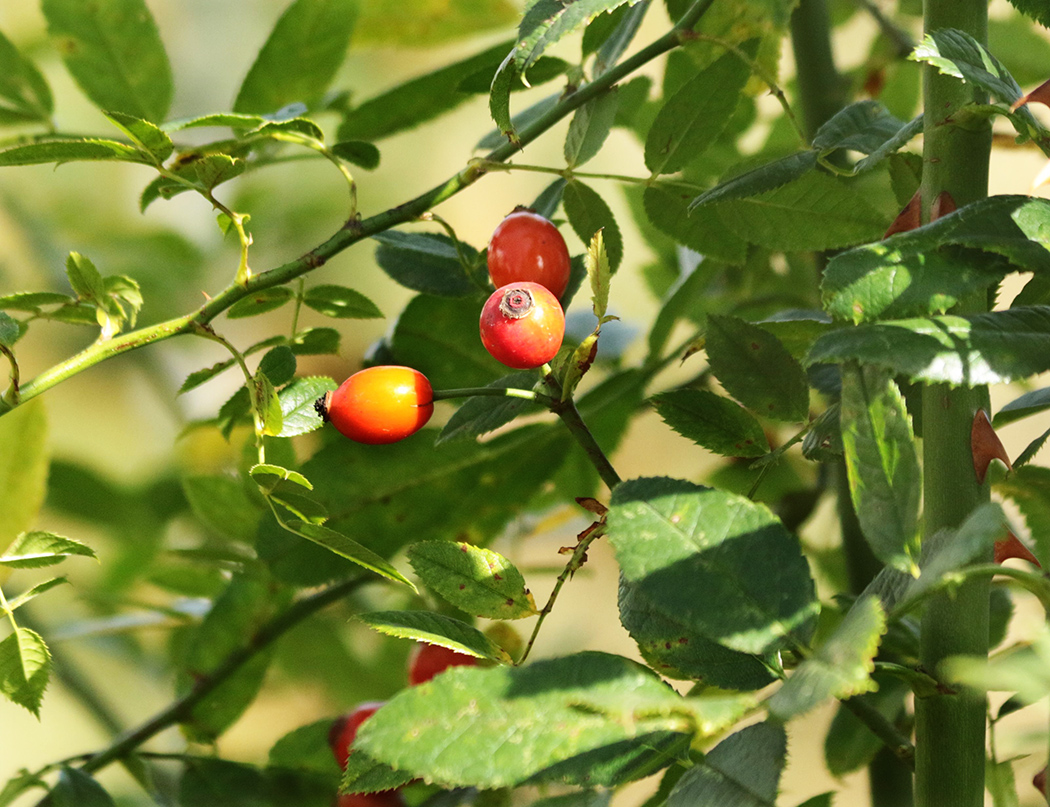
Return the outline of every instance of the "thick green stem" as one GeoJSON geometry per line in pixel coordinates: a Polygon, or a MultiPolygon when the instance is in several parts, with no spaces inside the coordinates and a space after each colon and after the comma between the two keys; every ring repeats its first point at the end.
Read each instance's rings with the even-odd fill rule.
{"type": "MultiPolygon", "coordinates": [[[[942,694],[916,701],[916,803],[921,807],[979,807],[984,804],[985,696],[965,689],[957,694],[942,694]]],[[[928,387],[923,393],[924,535],[958,526],[976,506],[989,499],[988,487],[976,481],[970,444],[971,425],[976,409],[989,407],[987,387],[955,389],[941,385],[928,387]]],[[[941,192],[948,192],[959,207],[986,196],[991,135],[991,125],[959,127],[952,122],[952,115],[965,104],[983,101],[971,86],[927,66],[923,74],[925,118],[922,193],[925,219],[931,205],[941,192]]],[[[987,654],[989,581],[979,578],[964,583],[950,596],[942,593],[928,601],[922,620],[920,660],[935,677],[944,658],[961,654],[983,656],[987,654]]],[[[987,37],[987,0],[926,0],[924,19],[927,33],[946,28],[960,29],[983,43],[987,37]]],[[[987,310],[987,302],[982,294],[959,307],[966,311],[987,310]]]]}
{"type": "Polygon", "coordinates": [[[848,100],[846,83],[837,70],[833,57],[830,35],[830,18],[825,0],[801,0],[791,16],[791,34],[806,137],[811,138],[819,127],[843,108],[848,100]]]}

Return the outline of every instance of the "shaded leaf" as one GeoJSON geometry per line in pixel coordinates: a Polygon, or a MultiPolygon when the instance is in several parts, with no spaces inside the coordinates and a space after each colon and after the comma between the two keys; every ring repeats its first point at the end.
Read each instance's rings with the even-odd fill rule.
{"type": "Polygon", "coordinates": [[[239,89],[232,109],[239,113],[273,113],[295,102],[309,105],[321,97],[344,59],[357,15],[358,3],[354,0],[295,0],[281,15],[239,89]]]}
{"type": "Polygon", "coordinates": [[[226,316],[233,319],[260,315],[276,309],[282,306],[294,296],[294,292],[286,286],[278,286],[252,293],[238,301],[226,311],[226,316]]]}
{"type": "Polygon", "coordinates": [[[614,489],[608,521],[608,533],[625,579],[637,585],[655,609],[724,646],[745,653],[763,654],[783,645],[789,636],[802,641],[812,629],[816,605],[811,578],[795,537],[791,535],[768,509],[743,497],[668,478],[641,478],[622,483],[614,489]],[[695,597],[697,589],[705,592],[705,597],[695,597]]]}
{"type": "MultiPolygon", "coordinates": [[[[654,175],[678,172],[711,146],[727,124],[738,102],[739,95],[750,76],[750,66],[735,52],[729,51],[679,88],[660,108],[646,138],[645,147],[645,165],[654,175]]],[[[745,45],[742,49],[751,56],[756,48],[745,45]]]]}
{"type": "Polygon", "coordinates": [[[461,297],[476,291],[460,259],[460,249],[468,261],[477,262],[478,254],[474,248],[461,242],[457,245],[448,235],[429,233],[411,233],[389,230],[373,236],[380,243],[375,254],[377,264],[394,280],[407,288],[427,294],[450,297],[461,297]]]}
{"type": "Polygon", "coordinates": [[[341,159],[354,165],[370,170],[375,169],[380,164],[380,153],[378,148],[368,142],[360,140],[345,140],[331,145],[331,152],[341,159]]]}
{"type": "MultiPolygon", "coordinates": [[[[449,441],[476,438],[509,423],[520,415],[537,413],[545,409],[540,404],[522,397],[510,395],[504,397],[484,395],[471,397],[449,418],[435,444],[439,445],[449,441]]],[[[493,381],[486,386],[494,388],[531,390],[536,382],[535,372],[518,372],[493,381]]]]}
{"type": "Polygon", "coordinates": [[[2,32],[0,32],[0,124],[6,124],[32,122],[47,122],[53,110],[53,100],[50,88],[46,80],[33,63],[22,55],[2,32]]]}
{"type": "Polygon", "coordinates": [[[921,474],[910,420],[903,397],[889,374],[875,368],[848,363],[842,367],[842,392],[840,411],[843,444],[851,497],[865,538],[876,556],[884,563],[905,571],[914,568],[918,552],[918,519],[921,490],[921,474]]]}
{"type": "Polygon", "coordinates": [[[727,737],[705,755],[701,762],[688,770],[678,781],[667,800],[668,807],[715,807],[774,807],[780,776],[786,761],[787,736],[783,727],[773,722],[764,722],[747,727],[727,737]]]}
{"type": "Polygon", "coordinates": [[[607,252],[610,270],[613,274],[621,263],[624,252],[622,235],[611,210],[605,200],[594,190],[578,180],[572,180],[564,189],[563,204],[565,212],[573,229],[585,244],[589,244],[596,233],[601,230],[607,252]]]}
{"type": "Polygon", "coordinates": [[[659,394],[652,399],[657,411],[666,423],[678,433],[717,454],[730,457],[756,457],[764,455],[769,450],[764,431],[756,419],[736,403],[707,390],[693,389],[682,389],[659,394]]]}
{"type": "Polygon", "coordinates": [[[796,153],[722,180],[719,184],[696,197],[689,204],[690,210],[705,204],[754,196],[775,189],[795,180],[816,167],[818,154],[811,150],[796,153]]]}
{"type": "Polygon", "coordinates": [[[144,0],[108,0],[104,3],[86,3],[79,0],[43,0],[41,8],[47,20],[49,33],[70,72],[84,92],[101,109],[120,112],[150,121],[159,122],[166,116],[173,94],[173,82],[170,64],[154,20],[144,0]]]}
{"type": "Polygon", "coordinates": [[[0,166],[28,165],[88,160],[111,160],[133,162],[149,162],[137,149],[119,142],[97,138],[71,138],[58,140],[42,140],[27,144],[14,146],[0,150],[0,166]]]}
{"type": "Polygon", "coordinates": [[[430,781],[490,788],[545,781],[609,785],[624,781],[624,769],[635,772],[643,759],[649,772],[671,763],[673,758],[661,752],[690,735],[676,732],[689,724],[683,717],[656,712],[631,715],[624,698],[684,702],[647,668],[619,657],[593,652],[537,662],[521,668],[455,667],[425,685],[403,690],[363,725],[357,739],[365,752],[395,767],[410,770],[430,781]]]}
{"type": "Polygon", "coordinates": [[[93,778],[79,769],[63,766],[60,771],[59,778],[50,794],[49,803],[57,807],[116,807],[116,802],[104,788],[93,778]]]}
{"type": "Polygon", "coordinates": [[[811,365],[820,362],[837,363],[850,360],[880,366],[916,381],[972,386],[1009,381],[1050,370],[1050,306],[1033,306],[966,316],[947,316],[894,320],[832,331],[818,338],[805,361],[811,365]]]}
{"type": "Polygon", "coordinates": [[[328,317],[344,319],[359,319],[382,318],[383,314],[373,301],[359,292],[339,285],[322,285],[309,288],[303,298],[303,303],[308,307],[328,317]]]}
{"type": "Polygon", "coordinates": [[[785,721],[809,711],[830,698],[844,699],[878,688],[870,676],[874,668],[874,657],[886,628],[886,616],[877,598],[867,595],[857,600],[831,635],[817,648],[816,652],[799,666],[769,701],[770,713],[785,721]]]}
{"type": "Polygon", "coordinates": [[[693,186],[663,182],[647,186],[643,193],[644,210],[649,221],[656,229],[701,254],[734,265],[742,264],[746,260],[748,243],[725,226],[719,213],[721,206],[704,207],[689,213],[689,205],[695,194],[693,186]]]}
{"type": "Polygon", "coordinates": [[[733,397],[756,413],[776,420],[795,421],[805,420],[808,414],[809,396],[805,375],[800,365],[774,336],[765,329],[737,318],[711,315],[708,319],[706,348],[711,370],[722,385],[733,397]]]}
{"type": "Polygon", "coordinates": [[[293,521],[288,524],[297,534],[371,571],[395,582],[403,583],[414,589],[414,585],[381,556],[349,537],[333,529],[317,524],[293,521]]]}
{"type": "Polygon", "coordinates": [[[615,86],[608,91],[591,100],[576,110],[570,122],[564,146],[564,156],[568,167],[576,167],[585,163],[598,154],[614,123],[619,103],[618,90],[615,86]]]}
{"type": "Polygon", "coordinates": [[[838,112],[818,129],[812,140],[813,148],[822,151],[837,149],[844,149],[869,155],[881,148],[900,131],[905,124],[894,116],[878,101],[870,100],[863,100],[851,104],[838,112]]]}

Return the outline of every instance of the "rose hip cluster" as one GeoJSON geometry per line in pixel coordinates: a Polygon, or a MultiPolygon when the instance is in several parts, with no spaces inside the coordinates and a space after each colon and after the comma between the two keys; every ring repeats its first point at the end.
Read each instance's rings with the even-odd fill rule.
{"type": "MultiPolygon", "coordinates": [[[[474,657],[432,644],[418,643],[408,658],[407,678],[410,686],[415,686],[426,682],[452,666],[474,666],[477,661],[474,657]]],[[[348,713],[336,719],[329,730],[328,742],[337,763],[344,769],[353,750],[352,746],[361,725],[384,705],[384,701],[363,702],[348,713]]],[[[404,802],[398,790],[389,790],[376,793],[362,794],[341,794],[336,803],[337,807],[404,807],[404,802]]]]}
{"type": "MultiPolygon", "coordinates": [[[[564,238],[551,222],[534,212],[520,206],[505,218],[492,234],[487,255],[489,274],[496,289],[483,306],[480,319],[480,334],[483,345],[494,358],[511,369],[539,368],[553,359],[562,345],[565,326],[564,313],[558,298],[566,291],[570,274],[570,258],[564,238]]],[[[319,415],[349,439],[371,445],[398,442],[422,428],[433,414],[433,389],[423,373],[408,367],[383,365],[360,370],[314,404],[319,415]]]]}

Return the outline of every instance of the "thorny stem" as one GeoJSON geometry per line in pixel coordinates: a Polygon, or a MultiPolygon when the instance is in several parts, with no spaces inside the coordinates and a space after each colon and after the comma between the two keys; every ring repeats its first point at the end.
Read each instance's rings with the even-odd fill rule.
{"type": "Polygon", "coordinates": [[[581,567],[586,559],[586,553],[591,544],[605,534],[605,525],[602,521],[594,524],[581,535],[569,561],[556,580],[550,596],[546,604],[539,614],[537,622],[521,656],[516,663],[517,667],[523,664],[531,652],[543,623],[552,610],[561,590],[564,585],[581,567]]]}
{"type": "MultiPolygon", "coordinates": [[[[186,315],[97,342],[74,356],[50,368],[23,385],[19,403],[25,402],[86,369],[121,354],[174,336],[191,332],[209,323],[242,298],[265,289],[285,284],[316,269],[352,245],[396,225],[415,220],[429,210],[470,186],[485,174],[484,162],[504,162],[582,105],[606,92],[619,81],[652,60],[694,38],[691,30],[714,0],[697,0],[670,31],[581,88],[567,95],[546,113],[518,131],[516,143],[508,142],[494,149],[481,160],[472,162],[451,178],[407,202],[363,220],[352,217],[326,241],[296,260],[246,278],[244,283],[233,283],[196,311],[186,315]]],[[[18,405],[9,401],[0,401],[0,415],[18,405]]]]}
{"type": "MultiPolygon", "coordinates": [[[[245,644],[232,652],[210,673],[197,678],[192,690],[137,727],[121,735],[107,748],[90,756],[80,769],[84,773],[93,773],[133,753],[136,748],[167,728],[189,718],[196,706],[245,664],[291,629],[314,613],[348,595],[371,578],[363,576],[336,583],[322,590],[298,600],[283,612],[270,620],[251,636],[245,644]]],[[[51,804],[50,795],[38,802],[37,807],[51,804]]]]}

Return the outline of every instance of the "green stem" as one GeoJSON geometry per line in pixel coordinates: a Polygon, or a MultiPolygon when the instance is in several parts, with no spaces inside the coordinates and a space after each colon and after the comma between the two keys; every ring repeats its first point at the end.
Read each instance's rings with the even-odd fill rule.
{"type": "MultiPolygon", "coordinates": [[[[980,807],[984,802],[985,729],[986,703],[984,694],[965,689],[956,694],[939,694],[916,701],[916,804],[921,807],[980,807]]],[[[989,487],[976,482],[970,445],[971,426],[976,409],[990,407],[987,387],[955,388],[934,384],[923,391],[924,534],[929,536],[944,528],[956,528],[976,506],[989,500],[989,487]]],[[[984,101],[971,86],[928,65],[923,68],[924,110],[924,161],[921,187],[925,221],[929,216],[929,207],[941,192],[948,191],[959,207],[986,196],[991,138],[991,125],[963,128],[952,124],[951,116],[964,105],[984,101]]],[[[920,663],[937,678],[944,659],[956,655],[986,656],[988,648],[989,581],[974,577],[949,594],[939,594],[928,601],[921,623],[920,663]]],[[[924,22],[927,33],[946,28],[960,29],[983,43],[987,38],[987,0],[925,0],[924,22]]],[[[957,310],[971,312],[987,310],[987,297],[982,294],[963,302],[957,310]]]]}
{"type": "Polygon", "coordinates": [[[847,85],[839,73],[834,61],[830,35],[830,17],[825,0],[800,0],[791,17],[791,33],[804,125],[807,138],[811,139],[818,128],[842,109],[848,101],[847,85]]]}
{"type": "MultiPolygon", "coordinates": [[[[363,576],[337,583],[299,600],[258,629],[243,646],[233,651],[210,673],[197,679],[189,692],[137,727],[121,735],[107,748],[91,756],[80,768],[85,773],[93,773],[132,754],[138,747],[165,729],[189,718],[196,706],[245,664],[294,627],[321,609],[347,596],[369,579],[363,576]]],[[[38,803],[37,807],[52,804],[48,795],[38,803]]]]}
{"type": "Polygon", "coordinates": [[[888,720],[876,709],[861,698],[857,697],[841,700],[842,704],[880,739],[893,756],[908,768],[913,770],[915,763],[915,748],[908,739],[888,720]]]}
{"type": "Polygon", "coordinates": [[[693,38],[691,29],[714,0],[697,0],[670,31],[580,89],[566,96],[546,113],[518,132],[516,144],[508,142],[493,150],[481,160],[473,161],[451,178],[409,201],[364,220],[352,217],[330,238],[299,258],[272,269],[252,275],[242,283],[233,283],[195,312],[99,342],[47,370],[23,385],[19,403],[30,400],[61,382],[101,362],[143,346],[192,331],[197,327],[208,324],[242,298],[265,289],[285,284],[322,266],[330,259],[354,244],[397,225],[415,220],[434,207],[469,187],[486,173],[485,162],[504,162],[585,103],[607,91],[618,82],[647,63],[693,38]]]}
{"type": "Polygon", "coordinates": [[[202,327],[196,330],[201,336],[219,343],[229,351],[242,371],[249,394],[252,410],[257,455],[259,464],[265,464],[265,443],[264,439],[265,425],[263,410],[263,402],[259,398],[258,389],[255,378],[248,367],[244,355],[230,342],[209,327],[202,327]]]}
{"type": "Polygon", "coordinates": [[[559,403],[556,399],[534,391],[515,388],[489,387],[473,387],[442,390],[433,390],[433,401],[479,396],[492,397],[511,397],[538,402],[552,409],[559,403]]]}
{"type": "Polygon", "coordinates": [[[12,351],[4,345],[0,344],[0,354],[4,355],[8,360],[11,366],[10,377],[10,385],[8,389],[0,399],[4,404],[17,405],[20,400],[19,377],[19,367],[16,359],[12,351]]]}

